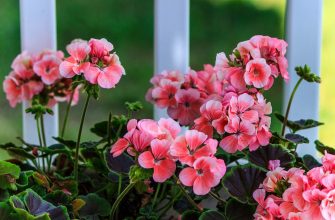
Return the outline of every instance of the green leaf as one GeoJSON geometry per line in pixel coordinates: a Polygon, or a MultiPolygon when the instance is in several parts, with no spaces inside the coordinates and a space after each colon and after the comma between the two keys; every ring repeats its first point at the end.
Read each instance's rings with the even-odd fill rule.
{"type": "Polygon", "coordinates": [[[293,143],[298,144],[309,143],[309,141],[306,137],[302,136],[303,135],[288,133],[290,134],[286,134],[285,137],[288,140],[293,143]]]}
{"type": "Polygon", "coordinates": [[[220,212],[213,210],[208,210],[210,211],[206,211],[201,214],[199,220],[221,220],[225,219],[224,214],[223,216],[220,212]]]}
{"type": "Polygon", "coordinates": [[[120,155],[117,157],[113,157],[108,148],[105,153],[105,158],[107,165],[109,169],[110,170],[117,173],[123,173],[125,174],[129,173],[130,169],[131,166],[135,164],[134,163],[133,159],[124,153],[120,155]]]}
{"type": "Polygon", "coordinates": [[[98,219],[98,216],[108,216],[110,212],[111,207],[108,201],[94,193],[91,193],[85,196],[79,196],[78,198],[83,200],[84,202],[85,200],[85,204],[78,212],[80,217],[86,219],[98,219]]]}
{"type": "Polygon", "coordinates": [[[60,143],[70,148],[71,149],[75,149],[76,145],[76,142],[71,140],[66,140],[60,137],[53,137],[53,139],[54,139],[60,143]]]}
{"type": "Polygon", "coordinates": [[[308,82],[322,83],[321,82],[321,78],[317,75],[313,73],[311,73],[311,70],[309,66],[305,65],[302,67],[303,66],[299,66],[295,67],[295,70],[297,74],[298,75],[302,78],[308,82]]]}
{"type": "MultiPolygon", "coordinates": [[[[287,121],[286,125],[291,129],[293,133],[297,133],[296,132],[301,130],[313,128],[319,126],[324,125],[324,123],[319,122],[312,119],[301,119],[297,121],[295,121],[287,120],[287,121]]],[[[284,116],[276,112],[275,114],[274,112],[275,117],[281,122],[283,123],[284,121],[284,116]]]]}
{"type": "Polygon", "coordinates": [[[317,140],[313,143],[315,143],[317,151],[318,151],[322,154],[324,155],[325,153],[326,150],[328,152],[326,153],[335,154],[335,148],[328,146],[324,145],[323,143],[318,140],[317,140]]]}
{"type": "Polygon", "coordinates": [[[34,160],[36,157],[33,155],[29,153],[22,148],[18,148],[10,147],[6,149],[8,153],[14,157],[20,157],[26,159],[34,160]]]}
{"type": "Polygon", "coordinates": [[[18,220],[19,218],[19,217],[15,212],[13,208],[6,202],[0,202],[0,219],[3,220],[18,220]]]}
{"type": "Polygon", "coordinates": [[[222,183],[227,192],[234,198],[243,203],[255,204],[252,196],[253,192],[259,187],[260,183],[262,183],[265,177],[265,172],[260,168],[250,164],[245,165],[233,167],[227,172],[222,181],[222,183]]]}
{"type": "Polygon", "coordinates": [[[294,155],[289,152],[289,151],[280,145],[274,145],[270,144],[270,145],[258,148],[256,151],[251,151],[248,156],[250,162],[258,166],[268,169],[269,161],[272,160],[280,160],[280,167],[291,168],[295,161],[295,159],[294,155]]]}
{"type": "Polygon", "coordinates": [[[16,190],[17,188],[15,182],[16,184],[16,179],[18,179],[20,175],[20,167],[14,164],[4,161],[0,161],[0,188],[6,190],[4,189],[9,189],[16,190]]]}
{"type": "Polygon", "coordinates": [[[137,101],[135,102],[125,102],[126,107],[129,111],[136,112],[143,109],[143,106],[141,102],[137,101]]]}
{"type": "Polygon", "coordinates": [[[306,155],[304,155],[303,158],[302,158],[305,165],[308,170],[310,170],[316,167],[318,167],[322,166],[314,157],[308,154],[306,155]]]}
{"type": "Polygon", "coordinates": [[[253,219],[253,215],[255,212],[255,206],[252,206],[248,204],[245,204],[241,203],[234,199],[230,199],[227,204],[225,210],[226,220],[248,220],[253,219]]]}
{"type": "Polygon", "coordinates": [[[181,216],[181,220],[198,220],[200,216],[200,213],[197,211],[192,210],[188,210],[184,212],[183,212],[181,216]]]}
{"type": "Polygon", "coordinates": [[[16,185],[20,188],[24,188],[28,186],[29,182],[29,177],[32,176],[33,172],[34,171],[23,171],[25,172],[21,172],[19,177],[16,181],[16,185]]]}
{"type": "Polygon", "coordinates": [[[27,220],[70,220],[66,207],[62,206],[56,206],[42,199],[37,193],[30,189],[25,190],[19,194],[10,197],[9,202],[14,210],[20,217],[20,219],[27,220]]]}

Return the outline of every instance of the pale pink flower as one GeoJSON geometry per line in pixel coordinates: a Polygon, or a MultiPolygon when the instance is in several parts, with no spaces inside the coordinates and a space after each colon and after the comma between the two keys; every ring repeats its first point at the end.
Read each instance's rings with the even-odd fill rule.
{"type": "Polygon", "coordinates": [[[246,66],[246,71],[244,75],[244,79],[247,85],[251,85],[257,88],[262,88],[266,86],[269,82],[271,75],[271,69],[269,65],[267,64],[265,59],[261,58],[256,58],[256,59],[249,61],[246,66]]]}
{"type": "Polygon", "coordinates": [[[197,195],[206,195],[210,191],[212,187],[214,187],[219,184],[220,180],[226,172],[226,167],[223,160],[212,157],[200,157],[194,162],[193,167],[188,167],[183,169],[179,174],[179,178],[182,184],[186,186],[193,186],[193,192],[197,195]]]}
{"type": "Polygon", "coordinates": [[[268,168],[270,171],[274,171],[276,168],[280,167],[280,160],[269,160],[268,164],[268,168]]]}
{"type": "Polygon", "coordinates": [[[287,179],[287,171],[286,171],[282,168],[281,167],[277,167],[277,168],[268,172],[267,171],[266,177],[263,182],[263,188],[268,192],[273,192],[276,190],[278,182],[287,179]]]}
{"type": "Polygon", "coordinates": [[[330,154],[326,152],[325,151],[325,155],[322,158],[322,166],[326,172],[327,171],[334,172],[335,170],[335,155],[330,154]]]}
{"type": "Polygon", "coordinates": [[[44,55],[38,61],[33,64],[33,69],[36,74],[41,77],[41,79],[46,85],[50,85],[54,83],[60,78],[59,67],[60,63],[62,62],[62,58],[61,58],[54,53],[48,53],[44,55]]]}
{"type": "Polygon", "coordinates": [[[35,58],[30,54],[26,51],[24,51],[16,57],[13,61],[11,65],[11,67],[18,76],[22,79],[27,79],[31,78],[34,74],[33,69],[33,63],[35,60],[35,58]]]}
{"type": "Polygon", "coordinates": [[[63,77],[70,78],[71,78],[76,75],[79,75],[85,72],[89,68],[90,64],[86,59],[88,58],[88,55],[91,49],[88,44],[88,42],[80,39],[76,39],[71,42],[66,48],[71,57],[68,58],[60,64],[60,73],[63,77]]]}
{"type": "Polygon", "coordinates": [[[196,159],[205,156],[212,156],[216,153],[217,147],[218,142],[214,139],[208,138],[208,136],[203,133],[196,130],[189,130],[185,132],[185,135],[177,137],[174,141],[171,146],[170,152],[172,156],[178,158],[181,163],[191,166],[196,159]]]}
{"type": "Polygon", "coordinates": [[[331,220],[335,219],[335,189],[333,189],[325,196],[327,197],[323,199],[321,203],[321,210],[322,216],[323,216],[325,220],[331,220]]]}
{"type": "Polygon", "coordinates": [[[146,151],[140,154],[138,161],[140,165],[141,166],[148,169],[152,167],[154,171],[153,174],[153,179],[157,182],[164,182],[171,177],[174,173],[176,168],[176,164],[175,163],[169,154],[169,152],[170,142],[166,140],[159,140],[155,139],[151,141],[150,150],[151,151],[146,151]]]}
{"type": "Polygon", "coordinates": [[[323,219],[322,216],[320,206],[321,202],[327,195],[328,194],[318,189],[310,189],[303,192],[303,197],[309,204],[308,208],[307,209],[303,211],[301,215],[302,219],[310,220],[319,219],[323,219]]]}
{"type": "Polygon", "coordinates": [[[180,133],[181,129],[180,124],[170,118],[160,118],[158,122],[155,121],[150,119],[142,119],[137,125],[140,130],[149,134],[158,139],[165,139],[171,141],[173,141],[177,136],[180,133]]]}
{"type": "Polygon", "coordinates": [[[180,121],[178,122],[182,125],[189,125],[194,123],[194,119],[196,119],[200,114],[200,105],[201,107],[203,101],[200,97],[200,93],[198,90],[189,88],[191,89],[186,90],[182,89],[177,92],[175,96],[177,104],[177,106],[170,106],[167,111],[169,116],[174,119],[180,121]]]}

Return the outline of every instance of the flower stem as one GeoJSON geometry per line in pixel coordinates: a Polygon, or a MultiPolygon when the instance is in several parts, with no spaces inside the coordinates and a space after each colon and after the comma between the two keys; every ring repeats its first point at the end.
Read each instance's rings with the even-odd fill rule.
{"type": "MultiPolygon", "coordinates": [[[[38,136],[40,148],[41,147],[42,149],[43,145],[42,138],[41,136],[41,132],[40,123],[38,118],[36,118],[36,124],[38,136]]],[[[45,171],[45,162],[44,158],[40,158],[42,159],[42,169],[44,173],[45,171]]]]}
{"type": "Polygon", "coordinates": [[[63,138],[65,133],[67,122],[70,110],[74,95],[75,91],[75,88],[73,88],[73,90],[71,94],[70,99],[67,105],[64,119],[62,127],[61,136],[59,137],[63,138]]]}
{"type": "Polygon", "coordinates": [[[285,130],[287,123],[290,110],[293,99],[296,92],[300,84],[303,80],[303,78],[300,78],[297,82],[290,96],[290,97],[287,107],[283,123],[282,128],[281,135],[284,136],[285,132],[285,130]]]}
{"type": "Polygon", "coordinates": [[[157,186],[153,201],[152,206],[152,211],[154,209],[157,199],[159,191],[160,193],[161,184],[158,183],[158,186],[157,186]]]}
{"type": "Polygon", "coordinates": [[[88,94],[87,97],[84,108],[82,113],[80,125],[77,139],[76,146],[75,156],[74,167],[74,176],[76,181],[78,182],[78,168],[79,152],[81,136],[82,132],[83,126],[84,121],[87,109],[90,98],[90,94],[88,94]]]}
{"type": "Polygon", "coordinates": [[[212,197],[220,202],[225,203],[226,201],[222,199],[221,199],[219,195],[211,191],[209,193],[212,197]]]}
{"type": "Polygon", "coordinates": [[[161,212],[160,216],[159,214],[159,219],[161,219],[166,212],[172,207],[175,201],[179,199],[179,197],[183,194],[182,191],[178,191],[180,192],[168,202],[164,207],[157,211],[161,212]]]}
{"type": "Polygon", "coordinates": [[[117,219],[117,216],[115,219],[114,216],[116,211],[119,205],[123,199],[131,189],[135,186],[136,182],[132,182],[134,183],[130,183],[119,196],[118,196],[111,209],[110,216],[110,220],[117,219]]]}
{"type": "Polygon", "coordinates": [[[178,186],[179,187],[186,198],[193,207],[199,211],[202,211],[202,208],[199,207],[197,203],[195,203],[195,201],[189,196],[187,192],[181,184],[181,183],[177,176],[175,175],[173,176],[178,186]]]}
{"type": "MultiPolygon", "coordinates": [[[[46,149],[47,146],[46,139],[45,130],[44,121],[44,117],[42,114],[40,118],[41,128],[42,136],[43,144],[46,149]]],[[[50,171],[51,163],[51,157],[49,156],[46,157],[47,163],[47,169],[48,173],[50,171]]]]}

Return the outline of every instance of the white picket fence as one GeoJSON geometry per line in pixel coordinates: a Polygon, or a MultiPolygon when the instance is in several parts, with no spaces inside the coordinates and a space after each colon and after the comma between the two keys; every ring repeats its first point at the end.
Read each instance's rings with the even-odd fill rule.
{"type": "MultiPolygon", "coordinates": [[[[189,40],[190,0],[155,0],[155,72],[158,73],[166,69],[176,69],[182,72],[186,72],[189,66],[189,40]]],[[[321,35],[322,13],[322,0],[288,0],[286,11],[286,39],[289,45],[288,51],[289,67],[289,72],[294,73],[294,66],[306,64],[311,66],[312,71],[319,73],[320,69],[321,35]]],[[[20,0],[21,32],[21,46],[22,50],[37,51],[47,48],[56,49],[56,25],[55,0],[20,0]]],[[[291,119],[310,118],[318,119],[319,89],[317,85],[303,84],[297,94],[290,116],[291,119]]],[[[29,142],[37,142],[38,139],[34,121],[31,115],[23,112],[23,130],[24,138],[29,142]]],[[[58,105],[54,108],[55,116],[45,118],[48,145],[52,143],[52,136],[58,136],[58,105]]],[[[290,92],[298,78],[292,73],[291,80],[285,87],[284,103],[287,103],[290,92]]],[[[318,129],[313,129],[304,133],[309,136],[311,140],[317,139],[318,133],[318,129]]],[[[301,148],[300,153],[304,154],[308,153],[313,155],[317,154],[313,147],[301,148]]],[[[166,117],[166,112],[155,108],[155,118],[166,117]]],[[[25,109],[26,105],[25,103],[22,108],[25,109]]],[[[114,19],[112,14],[110,19],[114,19]]]]}

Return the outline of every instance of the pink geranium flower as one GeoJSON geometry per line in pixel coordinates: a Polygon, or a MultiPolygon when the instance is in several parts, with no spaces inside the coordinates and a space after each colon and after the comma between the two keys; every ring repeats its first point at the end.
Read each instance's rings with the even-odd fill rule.
{"type": "Polygon", "coordinates": [[[228,123],[225,127],[225,131],[230,134],[222,139],[220,143],[220,147],[222,147],[226,152],[230,153],[234,153],[238,150],[241,151],[249,145],[253,139],[253,135],[255,134],[255,127],[251,123],[246,121],[241,120],[237,117],[233,117],[228,123]]]}
{"type": "Polygon", "coordinates": [[[175,94],[176,94],[180,86],[180,83],[175,81],[172,81],[168,79],[162,79],[159,84],[159,86],[154,88],[151,92],[151,96],[156,105],[160,108],[166,108],[170,106],[175,106],[176,104],[175,94]]]}
{"type": "Polygon", "coordinates": [[[213,156],[217,149],[217,144],[218,144],[216,140],[210,138],[205,134],[196,130],[189,130],[185,132],[185,135],[177,137],[174,141],[171,146],[170,152],[172,156],[174,156],[179,159],[181,163],[191,166],[196,159],[205,156],[213,156]]]}
{"type": "Polygon", "coordinates": [[[257,88],[262,88],[266,86],[269,82],[271,75],[271,69],[269,65],[267,64],[265,59],[261,58],[256,58],[256,59],[249,61],[246,66],[246,72],[244,75],[244,79],[247,85],[252,85],[257,88]]]}
{"type": "Polygon", "coordinates": [[[230,101],[229,110],[229,117],[233,117],[237,116],[238,117],[242,120],[252,123],[258,122],[259,118],[258,112],[257,111],[252,109],[255,103],[253,97],[245,93],[236,97],[232,97],[230,101]]]}
{"type": "Polygon", "coordinates": [[[138,124],[139,129],[149,134],[158,139],[165,139],[171,141],[173,141],[177,136],[180,133],[181,129],[180,124],[170,118],[161,118],[157,123],[156,121],[149,119],[145,119],[141,120],[138,124]]]}
{"type": "Polygon", "coordinates": [[[215,128],[219,134],[224,133],[224,126],[226,125],[227,121],[227,117],[224,110],[222,105],[221,102],[214,100],[209,100],[209,101],[203,104],[200,109],[201,116],[194,121],[195,125],[194,126],[195,129],[201,131],[211,137],[213,136],[213,128],[215,128]]]}
{"type": "Polygon", "coordinates": [[[326,198],[323,199],[321,203],[321,210],[322,216],[323,216],[325,220],[331,220],[335,219],[335,205],[334,207],[335,201],[335,188],[327,193],[326,198]]]}
{"type": "Polygon", "coordinates": [[[50,85],[60,78],[59,67],[60,63],[62,62],[63,54],[60,55],[55,53],[47,53],[42,55],[41,59],[34,63],[33,68],[34,72],[39,76],[40,76],[42,81],[47,85],[50,85]]]}
{"type": "Polygon", "coordinates": [[[28,81],[26,82],[19,78],[19,77],[15,72],[11,72],[5,79],[3,83],[3,87],[5,94],[6,92],[6,97],[9,102],[11,107],[15,107],[17,103],[19,103],[23,101],[31,100],[32,99],[34,95],[38,94],[43,90],[44,86],[42,82],[36,81],[28,81]]]}
{"type": "Polygon", "coordinates": [[[73,76],[82,74],[83,73],[89,68],[90,64],[90,63],[86,60],[91,49],[88,44],[88,42],[80,39],[76,39],[71,42],[66,48],[71,57],[68,58],[60,64],[60,74],[64,77],[68,78],[72,78],[73,76]]]}
{"type": "Polygon", "coordinates": [[[193,167],[188,167],[183,169],[179,174],[179,178],[182,184],[186,186],[193,186],[193,192],[197,195],[204,195],[208,193],[212,188],[219,184],[220,180],[226,172],[226,167],[223,160],[212,157],[200,157],[194,162],[193,167]]]}
{"type": "Polygon", "coordinates": [[[153,136],[142,130],[138,129],[137,124],[138,124],[137,120],[133,119],[128,122],[127,127],[127,131],[128,131],[124,136],[124,137],[117,140],[113,145],[110,151],[114,158],[120,155],[126,150],[131,155],[135,155],[144,151],[148,147],[149,147],[150,143],[154,138],[153,136]]]}
{"type": "Polygon", "coordinates": [[[153,168],[154,172],[153,173],[153,179],[157,182],[164,182],[171,177],[174,173],[176,168],[176,164],[175,163],[169,154],[170,141],[166,140],[161,140],[155,139],[151,141],[150,150],[145,152],[141,153],[138,159],[139,164],[144,168],[149,169],[153,168]]]}
{"type": "Polygon", "coordinates": [[[94,61],[98,61],[98,59],[102,59],[106,56],[109,56],[110,50],[111,52],[114,48],[113,45],[104,38],[100,39],[96,39],[92,38],[88,43],[88,44],[90,47],[90,55],[93,63],[97,63],[94,61]]]}
{"type": "Polygon", "coordinates": [[[121,64],[117,55],[115,54],[111,54],[111,55],[107,57],[103,57],[105,58],[105,62],[103,66],[94,65],[90,65],[90,66],[84,73],[85,79],[87,80],[92,84],[98,84],[100,87],[109,89],[110,88],[114,88],[116,84],[120,81],[121,77],[125,72],[121,64]]]}
{"type": "Polygon", "coordinates": [[[31,78],[34,74],[33,69],[33,64],[35,60],[35,57],[34,57],[26,51],[24,51],[16,57],[13,61],[11,65],[11,67],[18,76],[23,79],[27,79],[31,78]]]}
{"type": "Polygon", "coordinates": [[[167,111],[170,117],[176,120],[178,120],[181,125],[188,125],[193,124],[195,118],[196,119],[200,114],[200,105],[201,107],[203,101],[200,97],[200,93],[198,90],[190,88],[186,90],[182,89],[177,92],[175,96],[177,104],[176,106],[170,106],[167,111]]]}

